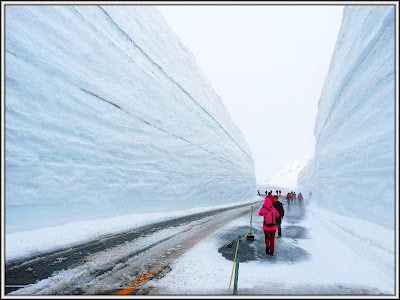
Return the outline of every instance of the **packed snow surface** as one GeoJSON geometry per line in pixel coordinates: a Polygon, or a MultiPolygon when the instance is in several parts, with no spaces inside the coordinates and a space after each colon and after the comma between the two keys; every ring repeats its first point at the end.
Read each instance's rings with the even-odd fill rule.
{"type": "Polygon", "coordinates": [[[394,229],[394,202],[394,156],[395,125],[394,100],[394,6],[346,6],[340,31],[320,98],[314,132],[316,140],[315,155],[299,175],[298,182],[299,188],[306,191],[303,195],[308,195],[308,190],[312,190],[313,196],[318,199],[318,205],[343,215],[354,216],[394,229]]]}
{"type": "Polygon", "coordinates": [[[61,225],[71,221],[110,217],[123,214],[160,212],[231,203],[253,198],[255,191],[254,163],[249,147],[221,101],[201,72],[191,53],[182,43],[155,8],[147,6],[6,6],[6,108],[6,229],[8,233],[61,225]]]}

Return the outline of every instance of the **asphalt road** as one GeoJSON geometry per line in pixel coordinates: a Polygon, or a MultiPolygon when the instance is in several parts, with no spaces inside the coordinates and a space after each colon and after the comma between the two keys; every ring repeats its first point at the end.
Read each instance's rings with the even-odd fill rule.
{"type": "MultiPolygon", "coordinates": [[[[145,281],[157,276],[161,276],[168,271],[169,264],[199,241],[228,222],[250,212],[250,203],[229,208],[225,208],[178,218],[135,229],[127,232],[105,237],[101,239],[77,246],[6,264],[5,276],[6,282],[6,294],[15,291],[15,294],[24,293],[23,288],[49,278],[53,283],[51,287],[38,288],[34,293],[45,294],[80,294],[84,295],[121,293],[128,294],[136,294],[140,289],[140,284],[145,281]],[[111,264],[104,264],[104,266],[89,267],[92,258],[103,254],[112,255],[113,249],[119,249],[125,245],[131,245],[134,250],[127,255],[121,255],[111,264]],[[73,281],[74,276],[64,275],[64,277],[73,277],[67,280],[61,276],[65,270],[78,270],[74,274],[81,270],[80,275],[73,281]],[[166,232],[161,238],[150,239],[154,235],[161,232],[166,232]],[[143,243],[148,236],[150,242],[143,243]]],[[[259,205],[263,198],[253,204],[259,205]]]]}

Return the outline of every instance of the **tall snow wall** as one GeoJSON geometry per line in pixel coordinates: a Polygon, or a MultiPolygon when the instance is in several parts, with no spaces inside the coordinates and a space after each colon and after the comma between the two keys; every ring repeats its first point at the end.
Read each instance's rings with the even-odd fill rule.
{"type": "Polygon", "coordinates": [[[11,232],[61,224],[73,220],[94,218],[141,212],[157,212],[177,210],[195,207],[225,204],[250,199],[256,192],[254,162],[249,147],[218,96],[202,74],[194,58],[155,8],[143,6],[6,6],[6,99],[5,103],[6,129],[6,231],[11,232]]]}
{"type": "Polygon", "coordinates": [[[321,206],[345,215],[355,216],[394,229],[394,198],[395,116],[394,107],[395,103],[394,76],[394,6],[345,6],[341,28],[319,102],[314,132],[316,141],[315,153],[314,157],[298,176],[298,185],[307,197],[309,189],[313,192],[312,199],[321,206]]]}

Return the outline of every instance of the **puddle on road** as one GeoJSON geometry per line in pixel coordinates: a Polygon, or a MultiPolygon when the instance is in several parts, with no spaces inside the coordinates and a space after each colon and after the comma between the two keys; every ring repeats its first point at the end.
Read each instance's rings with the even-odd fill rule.
{"type": "Polygon", "coordinates": [[[284,222],[290,223],[293,224],[298,223],[304,219],[306,211],[305,212],[305,207],[297,204],[291,204],[290,206],[284,205],[285,213],[284,218],[284,222]]]}
{"type": "MultiPolygon", "coordinates": [[[[265,250],[264,234],[262,230],[252,228],[255,237],[254,241],[243,240],[240,244],[239,262],[258,261],[267,261],[273,263],[295,263],[307,260],[312,256],[307,251],[281,238],[275,238],[275,249],[274,256],[266,255],[265,250]]],[[[222,236],[221,237],[221,246],[217,251],[222,254],[222,256],[233,262],[236,248],[236,241],[230,249],[226,246],[237,238],[239,232],[242,238],[247,231],[248,227],[244,226],[232,228],[232,233],[228,233],[222,236]]]]}
{"type": "Polygon", "coordinates": [[[288,226],[283,226],[282,229],[282,234],[284,238],[299,239],[310,239],[310,237],[308,229],[300,226],[290,225],[288,226]]]}

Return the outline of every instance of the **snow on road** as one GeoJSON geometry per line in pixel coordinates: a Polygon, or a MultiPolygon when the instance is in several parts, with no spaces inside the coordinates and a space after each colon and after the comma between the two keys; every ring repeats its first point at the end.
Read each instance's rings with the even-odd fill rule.
{"type": "MultiPolygon", "coordinates": [[[[249,211],[249,204],[243,204],[232,209],[225,209],[221,212],[193,215],[175,222],[168,221],[148,232],[144,230],[142,235],[132,240],[124,236],[122,242],[106,248],[100,251],[96,251],[81,258],[77,262],[62,269],[58,270],[23,288],[10,293],[12,295],[40,294],[44,295],[65,294],[113,294],[128,287],[138,277],[150,270],[152,275],[160,272],[177,257],[186,251],[196,243],[230,220],[241,216],[249,211]]],[[[45,261],[41,264],[34,265],[34,268],[50,268],[51,260],[44,258],[45,261]]],[[[28,266],[26,262],[16,266],[23,273],[28,266]]],[[[24,274],[17,273],[13,275],[19,277],[24,274]]],[[[80,251],[80,249],[70,249],[70,251],[80,251]]],[[[256,202],[259,203],[259,197],[256,202]]]]}
{"type": "MultiPolygon", "coordinates": [[[[330,295],[343,294],[381,294],[388,295],[394,293],[394,231],[363,220],[338,215],[320,208],[312,202],[306,206],[290,205],[284,202],[285,214],[282,231],[284,236],[277,240],[274,256],[265,255],[264,237],[261,228],[262,218],[257,215],[258,207],[253,210],[253,231],[256,241],[242,241],[240,247],[240,260],[238,294],[254,295],[277,294],[299,295],[310,294],[330,295]]],[[[250,216],[248,207],[242,207],[156,230],[148,234],[85,257],[79,264],[54,272],[51,276],[9,294],[84,294],[89,295],[118,293],[159,295],[202,294],[227,295],[235,248],[227,248],[226,245],[240,236],[244,236],[248,230],[250,216]]]]}
{"type": "Polygon", "coordinates": [[[78,221],[74,221],[58,226],[46,227],[29,231],[24,231],[7,234],[5,235],[6,257],[7,264],[12,261],[53,251],[64,248],[71,247],[84,243],[99,239],[103,237],[116,234],[151,224],[189,215],[204,212],[220,209],[253,202],[258,198],[254,197],[245,201],[221,205],[200,207],[182,210],[168,212],[140,213],[123,215],[107,218],[101,218],[78,221]]]}
{"type": "MultiPolygon", "coordinates": [[[[238,294],[388,294],[394,294],[394,262],[393,245],[389,241],[394,241],[394,231],[369,223],[365,227],[365,231],[356,235],[345,228],[333,225],[335,222],[351,228],[352,223],[365,222],[347,217],[347,224],[342,217],[319,209],[315,204],[310,204],[305,218],[301,220],[291,219],[285,216],[283,224],[283,238],[276,240],[276,249],[273,257],[265,255],[263,234],[260,229],[262,222],[259,216],[254,217],[255,242],[242,241],[241,250],[254,248],[253,260],[242,254],[246,262],[241,262],[239,269],[238,294]],[[368,236],[371,229],[380,235],[368,236]],[[250,247],[244,244],[253,243],[250,247]],[[379,261],[374,260],[378,255],[379,261]],[[341,239],[346,235],[345,241],[341,239]]],[[[220,252],[226,249],[225,245],[233,238],[246,232],[250,217],[247,215],[227,224],[184,254],[171,265],[171,271],[163,278],[149,281],[146,285],[152,295],[175,294],[212,294],[227,295],[232,267],[232,257],[228,260],[220,252]]]]}

